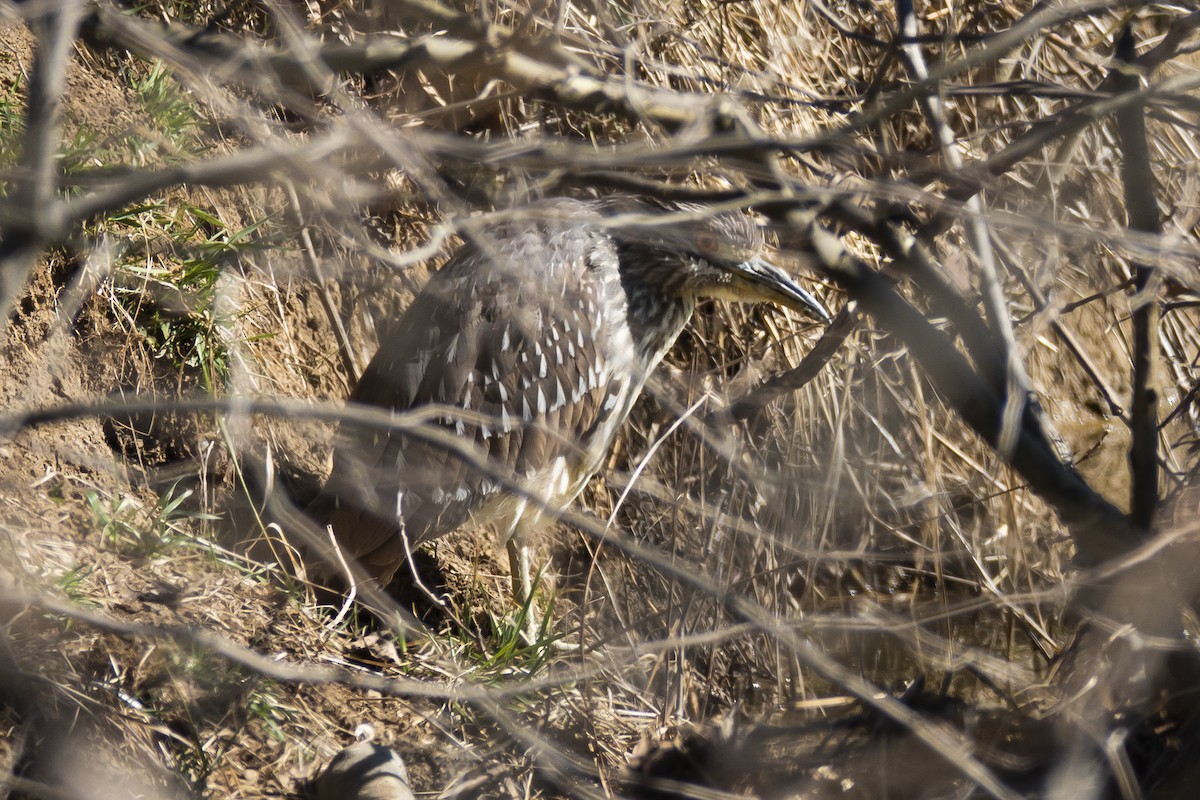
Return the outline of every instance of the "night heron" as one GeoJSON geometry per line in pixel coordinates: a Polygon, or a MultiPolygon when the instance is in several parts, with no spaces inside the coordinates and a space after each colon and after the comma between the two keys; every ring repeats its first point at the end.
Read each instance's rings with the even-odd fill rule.
{"type": "Polygon", "coordinates": [[[412,547],[448,534],[467,523],[494,525],[507,546],[515,598],[529,604],[532,587],[529,536],[575,498],[602,464],[619,429],[650,375],[687,323],[698,300],[708,298],[774,303],[828,322],[826,309],[787,275],[761,258],[763,242],[759,227],[745,214],[613,199],[590,202],[561,199],[532,204],[466,231],[467,242],[432,278],[385,337],[348,401],[394,411],[423,410],[435,437],[343,424],[336,439],[332,474],[308,515],[332,529],[337,545],[383,587],[391,580],[412,547]],[[447,447],[448,435],[464,447],[447,447]]]}

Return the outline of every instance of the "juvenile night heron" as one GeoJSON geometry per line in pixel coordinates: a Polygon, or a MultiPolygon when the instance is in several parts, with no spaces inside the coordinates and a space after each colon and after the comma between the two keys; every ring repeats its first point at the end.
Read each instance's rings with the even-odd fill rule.
{"type": "Polygon", "coordinates": [[[697,299],[710,298],[777,303],[823,321],[830,319],[822,305],[784,273],[761,258],[763,243],[759,228],[743,213],[706,214],[702,208],[668,209],[631,200],[581,201],[561,199],[541,202],[467,234],[468,241],[427,284],[382,343],[348,401],[396,411],[423,409],[442,440],[343,424],[335,443],[333,471],[322,493],[307,510],[314,521],[331,526],[340,548],[383,586],[391,580],[412,546],[441,537],[468,523],[495,525],[508,548],[515,598],[528,603],[532,589],[528,536],[576,497],[599,467],[646,381],[692,315],[697,299]],[[447,434],[478,455],[474,465],[446,445],[447,434]]]}

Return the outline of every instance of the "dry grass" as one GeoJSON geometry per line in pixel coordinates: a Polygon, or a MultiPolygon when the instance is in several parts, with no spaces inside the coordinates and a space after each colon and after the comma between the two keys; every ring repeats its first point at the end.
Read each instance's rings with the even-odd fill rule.
{"type": "MultiPolygon", "coordinates": [[[[0,774],[76,797],[298,797],[321,766],[366,723],[408,761],[415,787],[429,796],[966,796],[987,790],[976,765],[1014,792],[1038,796],[1056,780],[1069,796],[1093,796],[1079,763],[1128,764],[1149,795],[1169,773],[1152,771],[1192,741],[1170,704],[1145,706],[1121,755],[1061,745],[1078,723],[1051,668],[1076,626],[1063,612],[1075,584],[1070,533],[1049,505],[953,412],[894,333],[865,317],[817,378],[734,426],[715,413],[808,354],[822,332],[780,310],[712,305],[696,316],[625,428],[606,468],[542,545],[555,596],[554,631],[584,647],[572,654],[519,645],[501,552],[487,533],[458,533],[421,554],[429,591],[404,592],[400,609],[422,615],[428,634],[331,608],[295,575],[299,561],[260,516],[252,470],[268,451],[303,493],[324,476],[333,427],[327,416],[166,411],[96,415],[12,432],[0,445],[0,653],[0,711],[0,774]],[[913,718],[868,701],[898,696],[913,718]],[[1170,746],[1147,740],[1146,728],[1178,734],[1170,746]]],[[[976,304],[981,276],[958,187],[977,173],[949,170],[918,102],[847,130],[907,84],[905,65],[885,46],[897,22],[890,3],[701,2],[482,6],[471,15],[519,32],[502,46],[585,64],[651,87],[739,97],[746,120],[779,141],[820,144],[777,155],[704,149],[719,114],[673,130],[659,117],[570,108],[477,71],[427,68],[356,75],[316,99],[281,83],[260,93],[231,85],[186,50],[163,46],[182,107],[153,107],[140,90],[153,68],[127,53],[77,44],[62,135],[84,168],[208,163],[250,148],[289,150],[323,139],[352,144],[219,186],[191,180],[141,199],[137,213],[102,215],[43,252],[8,316],[0,358],[0,399],[13,411],[102,398],[259,397],[304,400],[318,411],[340,402],[399,310],[457,242],[455,224],[468,213],[633,174],[711,190],[777,184],[894,218],[926,237],[945,277],[976,304]]],[[[1160,417],[1179,407],[1196,381],[1200,320],[1193,308],[1198,140],[1190,97],[1170,94],[1151,105],[1150,142],[1164,235],[1149,242],[1127,235],[1116,130],[1104,115],[985,180],[985,203],[1020,361],[1083,476],[1114,505],[1128,506],[1131,261],[1161,267],[1160,417]]],[[[985,162],[1041,122],[1073,108],[1107,76],[1114,32],[1128,19],[1147,48],[1184,15],[1169,6],[1081,4],[1077,12],[944,83],[947,120],[968,165],[985,162]]],[[[401,7],[327,3],[220,16],[216,29],[266,36],[297,53],[322,41],[362,42],[382,31],[425,32],[401,7]]],[[[927,61],[936,68],[991,48],[989,35],[1022,23],[1033,3],[919,3],[927,61]]],[[[1164,535],[1190,536],[1195,413],[1186,407],[1160,433],[1164,535]]],[[[6,6],[0,96],[14,118],[27,95],[33,40],[17,9],[6,6]]],[[[910,301],[934,320],[942,314],[869,235],[838,229],[857,256],[894,276],[910,301]]],[[[145,15],[203,26],[215,9],[176,1],[145,15]]],[[[826,274],[804,277],[833,309],[845,302],[826,274]]],[[[1195,74],[1186,57],[1161,64],[1150,82],[1195,74]]],[[[16,135],[7,136],[4,165],[13,175],[16,135]]]]}

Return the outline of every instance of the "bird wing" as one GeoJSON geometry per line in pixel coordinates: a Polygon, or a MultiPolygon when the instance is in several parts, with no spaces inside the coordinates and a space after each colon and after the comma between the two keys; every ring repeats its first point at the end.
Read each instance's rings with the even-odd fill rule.
{"type": "MultiPolygon", "coordinates": [[[[492,240],[502,244],[504,257],[487,257],[479,247],[466,245],[434,276],[377,351],[352,394],[349,402],[399,411],[431,409],[427,430],[456,437],[461,446],[487,464],[483,470],[440,442],[400,431],[344,423],[336,439],[333,470],[322,497],[314,505],[317,519],[332,524],[340,545],[386,582],[404,558],[400,529],[412,545],[449,533],[485,509],[507,483],[526,481],[560,458],[573,472],[594,470],[588,441],[617,398],[628,394],[628,376],[615,369],[604,345],[603,307],[610,293],[620,291],[613,242],[595,228],[544,224],[499,232],[492,240]]],[[[568,502],[583,481],[559,497],[546,500],[568,502]]]]}

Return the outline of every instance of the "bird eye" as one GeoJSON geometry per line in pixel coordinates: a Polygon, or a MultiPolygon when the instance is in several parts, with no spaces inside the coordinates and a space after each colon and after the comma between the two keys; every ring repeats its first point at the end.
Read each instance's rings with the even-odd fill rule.
{"type": "Polygon", "coordinates": [[[712,231],[701,231],[696,234],[695,240],[698,252],[702,255],[707,256],[711,255],[717,251],[719,243],[718,238],[712,231]]]}

